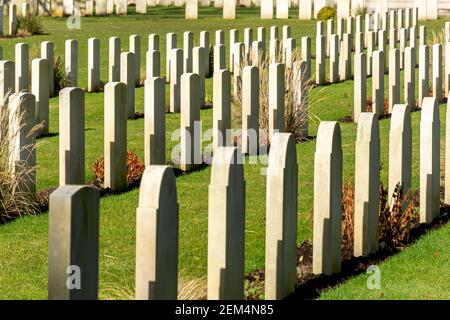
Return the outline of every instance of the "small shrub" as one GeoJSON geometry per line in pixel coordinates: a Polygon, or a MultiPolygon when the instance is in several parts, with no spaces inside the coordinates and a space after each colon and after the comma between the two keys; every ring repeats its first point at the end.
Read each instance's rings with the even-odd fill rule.
{"type": "MultiPolygon", "coordinates": [[[[23,180],[35,175],[35,168],[23,163],[15,163],[14,172],[11,170],[10,163],[11,150],[10,147],[11,140],[18,134],[19,129],[13,133],[9,127],[9,118],[10,114],[8,100],[8,96],[5,100],[0,102],[0,194],[0,223],[3,223],[23,215],[28,215],[40,213],[40,206],[33,191],[23,188],[23,180]]],[[[37,125],[30,129],[29,135],[37,134],[35,133],[41,129],[42,125],[37,125]]],[[[29,150],[35,146],[26,145],[22,149],[29,150]]],[[[26,114],[15,115],[20,118],[26,116],[26,114]]],[[[12,152],[18,152],[14,150],[12,152]]]]}
{"type": "MultiPolygon", "coordinates": [[[[145,167],[143,163],[134,152],[128,150],[127,155],[127,187],[129,188],[138,185],[141,179],[144,172],[145,167]]],[[[92,168],[92,173],[94,177],[93,185],[103,188],[104,182],[104,157],[102,157],[93,163],[92,168]]]]}
{"type": "MultiPolygon", "coordinates": [[[[379,196],[379,237],[380,249],[393,249],[405,247],[409,242],[411,230],[419,225],[419,218],[417,212],[418,203],[415,198],[415,194],[411,192],[404,194],[400,186],[397,187],[392,197],[388,197],[388,190],[380,183],[379,196]]],[[[342,190],[342,222],[341,229],[343,252],[352,252],[353,248],[354,234],[355,189],[351,183],[344,183],[342,190]]]]}
{"type": "Polygon", "coordinates": [[[335,19],[337,15],[337,12],[335,8],[326,6],[327,7],[323,7],[318,13],[318,20],[326,21],[327,20],[331,19],[335,19]]]}
{"type": "Polygon", "coordinates": [[[368,9],[366,5],[362,4],[358,4],[354,10],[354,16],[364,16],[368,13],[368,9]]]}
{"type": "Polygon", "coordinates": [[[66,86],[67,80],[67,75],[65,69],[65,63],[64,59],[62,55],[56,55],[54,59],[54,88],[55,96],[57,96],[60,90],[61,90],[66,86]]]}
{"type": "Polygon", "coordinates": [[[39,35],[44,33],[44,29],[42,20],[39,16],[31,14],[27,14],[26,16],[18,16],[17,19],[19,34],[28,35],[39,35]]]}

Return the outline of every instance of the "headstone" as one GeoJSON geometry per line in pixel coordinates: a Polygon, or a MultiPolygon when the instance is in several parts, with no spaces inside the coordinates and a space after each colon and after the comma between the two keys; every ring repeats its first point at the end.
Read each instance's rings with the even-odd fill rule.
{"type": "Polygon", "coordinates": [[[440,131],[439,108],[438,99],[428,97],[423,100],[420,124],[420,223],[430,223],[436,218],[440,216],[440,131]]]}
{"type": "Polygon", "coordinates": [[[375,33],[374,31],[370,31],[367,36],[367,75],[370,76],[374,73],[372,73],[373,57],[373,53],[375,50],[375,33]]]}
{"type": "Polygon", "coordinates": [[[181,76],[183,72],[183,49],[172,49],[170,59],[170,73],[171,71],[170,80],[170,113],[176,113],[180,112],[181,96],[180,98],[181,80],[181,76]]]}
{"type": "Polygon", "coordinates": [[[238,96],[241,91],[242,75],[243,61],[243,57],[245,50],[245,48],[244,43],[240,42],[236,43],[235,43],[234,47],[233,60],[234,65],[233,69],[234,71],[233,75],[234,81],[234,87],[233,91],[235,96],[238,96]]]}
{"type": "Polygon", "coordinates": [[[397,46],[398,39],[397,38],[398,33],[396,29],[390,29],[389,36],[389,46],[390,50],[395,49],[397,46]]]}
{"type": "Polygon", "coordinates": [[[346,33],[347,34],[344,34],[341,42],[341,46],[339,58],[339,76],[340,80],[350,80],[352,76],[352,71],[351,67],[352,63],[352,39],[351,35],[346,33]]]}
{"type": "Polygon", "coordinates": [[[13,176],[19,167],[22,172],[21,180],[17,187],[18,192],[34,195],[36,191],[36,146],[35,148],[36,135],[33,129],[36,123],[35,106],[36,104],[34,95],[26,92],[20,92],[9,96],[9,120],[8,124],[9,142],[9,170],[13,176]]]}
{"type": "Polygon", "coordinates": [[[15,92],[15,66],[14,62],[6,60],[0,60],[0,104],[3,105],[7,102],[8,97],[15,92]]]}
{"type": "Polygon", "coordinates": [[[279,37],[279,28],[276,26],[271,26],[270,29],[270,40],[278,39],[279,37]]]}
{"type": "Polygon", "coordinates": [[[85,108],[84,91],[80,88],[63,88],[59,94],[59,183],[60,186],[67,185],[81,185],[85,184],[85,108]]]}
{"type": "MultiPolygon", "coordinates": [[[[111,5],[109,0],[95,0],[95,15],[98,16],[103,16],[107,14],[112,14],[112,12],[109,12],[110,6],[111,5]]],[[[118,0],[122,2],[124,1],[122,0],[118,0]]],[[[116,10],[118,10],[117,8],[116,10]]]]}
{"type": "Polygon", "coordinates": [[[422,107],[423,101],[424,98],[429,96],[429,62],[430,64],[429,55],[429,48],[426,44],[419,47],[419,80],[418,85],[419,83],[418,94],[418,101],[419,107],[422,107]]]}
{"type": "Polygon", "coordinates": [[[284,132],[285,128],[284,117],[285,107],[285,103],[284,99],[285,95],[285,65],[278,63],[274,63],[269,65],[269,140],[277,132],[284,132]]]}
{"type": "Polygon", "coordinates": [[[289,25],[286,25],[282,27],[283,40],[285,40],[291,38],[291,29],[289,25]]]}
{"type": "Polygon", "coordinates": [[[398,184],[405,195],[411,187],[411,175],[412,145],[411,116],[409,107],[404,104],[397,104],[399,105],[394,105],[391,119],[389,137],[389,163],[388,167],[389,173],[388,195],[393,195],[398,184]]]}
{"type": "Polygon", "coordinates": [[[400,69],[403,70],[404,68],[404,62],[405,50],[407,46],[407,43],[408,29],[404,28],[403,27],[400,31],[400,46],[399,44],[400,52],[400,69]]]}
{"type": "Polygon", "coordinates": [[[306,77],[307,73],[307,65],[306,61],[302,60],[303,61],[296,60],[293,65],[293,73],[292,80],[296,85],[293,90],[294,90],[293,95],[294,111],[298,119],[296,123],[295,138],[301,140],[306,140],[309,135],[308,129],[309,115],[309,106],[308,95],[309,83],[310,79],[306,77]]]}
{"type": "Polygon", "coordinates": [[[406,103],[412,112],[416,106],[415,91],[415,72],[416,58],[415,49],[411,47],[405,48],[405,67],[404,78],[405,84],[404,82],[404,87],[405,105],[406,103]]]}
{"type": "Polygon", "coordinates": [[[85,15],[88,16],[93,16],[94,14],[94,0],[86,0],[85,5],[85,15]]]}
{"type": "MultiPolygon", "coordinates": [[[[388,53],[387,48],[387,34],[385,30],[379,30],[378,33],[378,50],[384,53],[386,58],[388,53]]],[[[385,59],[385,64],[384,69],[385,67],[384,73],[388,72],[387,71],[387,59],[385,59]]]]}
{"type": "MultiPolygon", "coordinates": [[[[250,57],[251,64],[257,66],[261,66],[262,64],[265,60],[265,52],[263,51],[263,47],[262,42],[258,41],[253,41],[252,44],[251,52],[250,57]]],[[[285,51],[286,57],[289,56],[289,60],[293,51],[287,50],[285,51]]]]}
{"type": "Polygon", "coordinates": [[[350,35],[351,35],[352,39],[353,38],[354,32],[354,19],[355,21],[354,17],[350,16],[347,19],[347,26],[346,33],[350,35]]]}
{"type": "Polygon", "coordinates": [[[313,258],[313,273],[329,275],[340,272],[341,268],[341,226],[342,204],[342,161],[341,134],[339,124],[336,122],[322,121],[319,126],[317,136],[316,150],[314,158],[314,191],[313,258]]]}
{"type": "Polygon", "coordinates": [[[343,36],[344,32],[344,28],[343,23],[344,25],[344,19],[340,18],[337,19],[337,23],[336,34],[338,35],[339,39],[339,41],[342,41],[343,36]]]}
{"type": "Polygon", "coordinates": [[[301,53],[301,59],[306,62],[306,66],[305,77],[308,81],[311,79],[311,38],[307,36],[303,37],[302,36],[301,42],[302,40],[301,48],[302,52],[301,53]]]}
{"type": "Polygon", "coordinates": [[[78,79],[78,40],[69,39],[71,40],[66,40],[65,45],[65,62],[66,78],[67,76],[66,83],[66,87],[77,87],[78,79]]]}
{"type": "Polygon", "coordinates": [[[194,48],[193,49],[193,73],[195,73],[199,75],[199,90],[197,93],[199,97],[199,101],[201,107],[205,104],[205,64],[204,64],[206,53],[206,49],[202,47],[196,47],[194,48]]]}
{"type": "Polygon", "coordinates": [[[432,61],[433,65],[432,67],[433,89],[433,97],[437,99],[439,103],[442,99],[442,75],[441,71],[442,63],[442,45],[440,44],[434,44],[432,48],[433,59],[432,61]]]}
{"type": "Polygon", "coordinates": [[[135,0],[136,9],[136,13],[141,14],[146,14],[147,12],[147,0],[135,0]]]}
{"type": "Polygon", "coordinates": [[[426,26],[420,26],[419,33],[419,44],[420,46],[425,45],[427,44],[426,37],[426,33],[427,31],[426,26]]]}
{"type": "Polygon", "coordinates": [[[185,17],[187,19],[197,19],[198,17],[198,0],[186,0],[185,17]]]}
{"type": "Polygon", "coordinates": [[[412,26],[409,30],[409,38],[410,44],[408,45],[416,50],[417,50],[417,33],[416,31],[417,29],[413,27],[412,26]]]}
{"type": "Polygon", "coordinates": [[[354,225],[354,257],[367,256],[378,251],[379,234],[378,230],[379,222],[379,187],[380,153],[379,122],[377,116],[373,113],[364,112],[360,114],[358,124],[355,157],[355,202],[354,225]]]}
{"type": "Polygon", "coordinates": [[[211,76],[210,65],[210,47],[209,32],[207,31],[202,31],[200,32],[200,36],[199,47],[205,48],[204,49],[204,55],[203,59],[204,67],[205,77],[209,77],[211,76]]]}
{"type": "Polygon", "coordinates": [[[326,57],[329,57],[330,55],[330,42],[331,36],[335,34],[334,25],[334,21],[333,19],[329,19],[328,21],[327,19],[327,26],[326,45],[326,57]]]}
{"type": "Polygon", "coordinates": [[[181,148],[180,166],[182,171],[190,171],[202,163],[201,144],[200,138],[201,134],[200,107],[200,101],[198,93],[200,89],[200,78],[198,74],[192,73],[186,73],[181,76],[181,94],[182,98],[181,103],[181,148]]]}
{"type": "Polygon", "coordinates": [[[99,190],[93,186],[71,185],[66,185],[60,187],[51,194],[49,204],[48,251],[48,300],[96,300],[98,296],[99,250],[99,190]],[[73,289],[68,284],[72,285],[73,275],[77,275],[79,288],[73,289]]]}
{"type": "MultiPolygon", "coordinates": [[[[450,98],[449,100],[448,98],[446,107],[445,126],[445,158],[443,159],[450,159],[450,98]]],[[[445,172],[444,175],[444,203],[449,205],[450,201],[450,161],[445,161],[444,168],[445,172]]]]}
{"type": "Polygon", "coordinates": [[[234,73],[234,66],[235,64],[234,60],[235,44],[239,42],[239,30],[235,29],[231,29],[233,30],[230,30],[230,37],[229,44],[230,42],[229,53],[229,60],[230,58],[229,64],[229,68],[231,73],[234,73]]]}
{"type": "MultiPolygon", "coordinates": [[[[148,37],[148,51],[160,51],[159,40],[159,35],[157,34],[150,34],[148,37]]],[[[170,43],[170,38],[169,41],[170,43]]]]}
{"type": "Polygon", "coordinates": [[[325,84],[325,64],[326,60],[325,53],[325,37],[323,36],[318,36],[316,39],[316,84],[321,85],[325,84]]]}
{"type": "Polygon", "coordinates": [[[15,78],[15,85],[16,93],[23,91],[28,91],[29,87],[30,80],[29,69],[29,49],[28,44],[24,43],[17,43],[15,46],[15,69],[16,73],[15,78]]]}
{"type": "Polygon", "coordinates": [[[9,29],[9,33],[11,36],[15,36],[17,33],[18,24],[17,20],[17,16],[16,5],[14,4],[10,5],[9,6],[9,18],[8,23],[9,29]]]}
{"type": "Polygon", "coordinates": [[[389,52],[389,113],[392,113],[393,106],[400,103],[400,69],[399,65],[400,61],[400,56],[399,58],[400,53],[399,49],[391,49],[389,52]]]}
{"type": "Polygon", "coordinates": [[[243,68],[242,93],[242,153],[252,155],[257,155],[259,146],[259,106],[260,108],[259,100],[260,80],[258,67],[254,66],[247,66],[243,68]]]}
{"type": "Polygon", "coordinates": [[[145,166],[164,165],[166,156],[165,136],[166,132],[165,107],[165,80],[160,77],[149,77],[144,84],[144,113],[145,117],[144,122],[144,130],[145,134],[144,139],[145,149],[144,147],[145,162],[145,166]]]}
{"type": "Polygon", "coordinates": [[[236,1],[237,0],[223,0],[223,19],[235,19],[236,1]]]}
{"type": "Polygon", "coordinates": [[[151,51],[147,51],[146,56],[146,79],[150,79],[154,77],[160,77],[160,52],[155,50],[151,51]]]}
{"type": "Polygon", "coordinates": [[[171,64],[172,50],[176,48],[177,46],[177,35],[174,33],[167,33],[166,36],[166,82],[171,83],[171,73],[172,75],[171,68],[171,64]]]}
{"type": "Polygon", "coordinates": [[[222,30],[217,30],[215,33],[215,45],[220,44],[225,45],[225,32],[222,30]]]}
{"type": "Polygon", "coordinates": [[[366,53],[356,53],[354,60],[355,68],[354,85],[354,111],[353,118],[355,123],[357,124],[360,113],[366,111],[367,95],[366,97],[367,83],[367,75],[366,70],[367,66],[366,59],[366,53]]]}
{"type": "Polygon", "coordinates": [[[121,66],[120,62],[121,62],[120,56],[121,50],[121,39],[117,37],[110,37],[109,40],[109,66],[108,70],[109,74],[109,82],[116,82],[120,81],[120,74],[121,66]]]}
{"type": "Polygon", "coordinates": [[[274,0],[267,0],[261,2],[261,19],[273,19],[274,0]]]}
{"type": "Polygon", "coordinates": [[[125,15],[127,14],[127,10],[128,2],[127,0],[115,0],[116,8],[116,14],[119,15],[125,15]]]}
{"type": "Polygon", "coordinates": [[[249,55],[250,57],[251,48],[253,40],[253,29],[251,28],[245,28],[244,31],[244,40],[245,52],[245,56],[248,58],[245,60],[248,60],[249,55]]]}
{"type": "Polygon", "coordinates": [[[369,39],[367,38],[370,36],[370,32],[374,31],[373,30],[373,26],[372,15],[368,13],[365,16],[364,26],[365,28],[365,45],[367,48],[369,44],[368,43],[369,39]]]}
{"type": "Polygon", "coordinates": [[[299,1],[299,19],[302,20],[311,20],[313,16],[312,9],[313,5],[312,7],[313,0],[301,0],[303,1],[299,1]]]}
{"type": "Polygon", "coordinates": [[[42,128],[39,130],[38,135],[39,136],[48,134],[49,130],[49,97],[48,64],[48,60],[40,58],[41,59],[33,59],[31,71],[32,71],[31,92],[35,97],[36,101],[35,111],[36,119],[36,124],[43,124],[42,128]]]}
{"type": "MultiPolygon", "coordinates": [[[[136,212],[136,300],[177,300],[178,274],[178,259],[179,207],[177,200],[176,180],[172,168],[162,165],[153,165],[146,168],[142,177],[139,195],[139,205],[136,212]]],[[[159,78],[158,83],[165,84],[164,79],[159,78]]]]}
{"type": "Polygon", "coordinates": [[[285,55],[285,62],[286,68],[291,68],[294,61],[295,61],[296,49],[296,43],[295,39],[291,38],[289,38],[284,40],[285,50],[284,49],[285,55]]]}
{"type": "Polygon", "coordinates": [[[279,19],[288,19],[289,17],[289,1],[287,0],[277,0],[276,3],[276,18],[279,19]]]}
{"type": "Polygon", "coordinates": [[[340,18],[345,19],[349,17],[350,11],[350,0],[337,0],[337,17],[340,18]]]}
{"type": "Polygon", "coordinates": [[[127,89],[127,93],[126,97],[127,97],[126,104],[122,105],[122,107],[126,106],[126,114],[128,119],[134,119],[135,117],[135,57],[132,52],[121,52],[121,61],[120,66],[121,64],[120,75],[120,82],[124,83],[127,89]]]}
{"type": "Polygon", "coordinates": [[[447,97],[448,97],[450,88],[450,42],[448,42],[445,44],[445,48],[444,52],[446,53],[445,55],[445,59],[444,78],[444,87],[445,85],[444,96],[447,97]]]}
{"type": "Polygon", "coordinates": [[[385,59],[384,52],[380,51],[375,51],[373,54],[373,67],[372,90],[372,100],[373,98],[372,107],[372,112],[377,113],[378,117],[382,117],[384,113],[384,81],[385,59]]]}
{"type": "Polygon", "coordinates": [[[52,97],[55,95],[54,82],[54,46],[53,42],[45,41],[41,43],[41,58],[46,59],[48,62],[48,68],[49,66],[48,72],[49,92],[49,96],[52,97]]]}
{"type": "Polygon", "coordinates": [[[272,138],[267,174],[266,201],[266,223],[265,286],[265,299],[282,299],[290,295],[295,289],[297,277],[297,218],[298,196],[298,171],[296,151],[294,137],[292,133],[276,133],[272,138]]]}
{"type": "Polygon", "coordinates": [[[140,36],[138,35],[131,35],[129,39],[129,51],[134,54],[134,59],[135,67],[134,65],[135,79],[135,85],[139,87],[140,79],[140,36]]]}
{"type": "Polygon", "coordinates": [[[214,72],[226,69],[226,49],[225,45],[221,44],[216,44],[214,47],[214,72]]]}
{"type": "MultiPolygon", "coordinates": [[[[128,93],[127,86],[124,82],[112,82],[105,85],[104,121],[104,188],[108,188],[114,191],[124,190],[127,186],[127,110],[126,106],[128,101],[127,97],[128,93]]],[[[128,53],[122,53],[122,57],[127,57],[128,53]]],[[[131,64],[134,60],[130,59],[129,63],[131,64]]],[[[122,61],[124,65],[128,61],[122,61]]]]}
{"type": "Polygon", "coordinates": [[[245,184],[241,153],[234,147],[219,147],[214,157],[211,172],[211,180],[208,191],[208,256],[207,299],[212,300],[244,299],[244,261],[245,223],[245,184]]]}
{"type": "Polygon", "coordinates": [[[278,39],[274,39],[269,41],[269,51],[270,63],[275,63],[279,62],[280,48],[280,43],[278,39]]]}
{"type": "Polygon", "coordinates": [[[330,60],[329,58],[330,66],[329,70],[330,74],[330,81],[331,83],[335,83],[339,81],[339,52],[338,48],[339,44],[339,39],[338,35],[334,34],[330,36],[329,42],[330,42],[329,48],[330,60]]]}
{"type": "Polygon", "coordinates": [[[361,15],[357,15],[356,18],[355,32],[356,34],[361,33],[363,33],[363,17],[361,15]]]}
{"type": "Polygon", "coordinates": [[[266,31],[265,27],[258,27],[257,32],[257,40],[261,42],[263,47],[263,50],[265,53],[266,49],[266,31]]]}
{"type": "Polygon", "coordinates": [[[100,87],[100,40],[96,38],[90,38],[88,41],[88,92],[95,92],[99,91],[100,87]]]}
{"type": "MultiPolygon", "coordinates": [[[[213,81],[213,151],[214,155],[219,147],[228,146],[231,144],[231,137],[228,136],[227,131],[231,129],[231,74],[227,69],[214,70],[213,81]]],[[[224,47],[224,45],[219,45],[219,47],[224,47]]],[[[243,110],[244,112],[244,104],[242,104],[243,110]]]]}
{"type": "Polygon", "coordinates": [[[4,18],[4,7],[2,3],[0,6],[0,36],[3,36],[4,35],[4,31],[3,27],[4,23],[3,24],[4,18]]]}
{"type": "Polygon", "coordinates": [[[193,61],[192,60],[193,40],[193,33],[189,31],[185,31],[183,35],[183,52],[184,56],[183,57],[183,73],[191,73],[192,71],[192,65],[193,61]]]}
{"type": "Polygon", "coordinates": [[[355,54],[360,53],[364,53],[364,34],[361,32],[357,33],[356,32],[355,45],[355,54]]]}

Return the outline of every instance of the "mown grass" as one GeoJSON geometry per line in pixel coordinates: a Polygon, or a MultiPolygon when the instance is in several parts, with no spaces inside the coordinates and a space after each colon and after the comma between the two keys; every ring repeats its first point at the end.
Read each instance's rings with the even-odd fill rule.
{"type": "MultiPolygon", "coordinates": [[[[158,33],[160,37],[161,56],[165,58],[165,33],[176,32],[178,36],[178,45],[182,47],[182,33],[187,30],[193,31],[196,44],[200,30],[208,30],[213,44],[215,30],[221,29],[226,31],[227,43],[230,29],[237,28],[243,40],[243,28],[265,26],[269,37],[268,27],[275,25],[281,26],[289,24],[299,45],[301,36],[311,35],[314,49],[315,21],[281,20],[259,20],[259,10],[238,8],[238,20],[226,21],[220,18],[221,12],[213,8],[200,8],[200,19],[193,21],[184,20],[183,8],[151,8],[148,15],[137,15],[81,18],[81,30],[67,30],[64,18],[44,18],[45,31],[49,34],[28,38],[0,40],[5,59],[14,59],[14,43],[25,42],[37,47],[41,41],[50,40],[55,43],[56,54],[64,54],[64,40],[74,38],[79,40],[79,86],[86,87],[87,71],[87,38],[96,36],[101,42],[101,79],[107,81],[107,43],[110,36],[121,36],[123,51],[128,50],[128,37],[132,34],[141,34],[141,59],[144,59],[147,48],[147,34],[158,33]]],[[[48,214],[28,217],[0,226],[0,299],[45,299],[47,295],[47,258],[48,214]]],[[[138,200],[138,189],[123,194],[101,198],[100,247],[100,298],[126,298],[132,296],[134,291],[135,211],[138,200]]],[[[206,276],[207,234],[207,204],[210,167],[206,169],[177,178],[178,199],[180,207],[180,240],[179,263],[180,279],[187,280],[206,276]]],[[[265,176],[261,174],[263,165],[245,165],[246,189],[246,257],[245,270],[250,271],[264,266],[265,212],[265,176]]],[[[353,104],[353,81],[348,81],[314,89],[313,96],[322,99],[311,106],[310,135],[315,137],[319,121],[341,119],[350,114],[353,104]]],[[[310,217],[313,195],[313,162],[315,144],[314,140],[297,145],[299,169],[299,197],[298,242],[311,238],[312,231],[310,217]]],[[[52,98],[50,110],[50,136],[39,140],[37,152],[37,173],[38,189],[58,185],[58,98],[52,98]]],[[[103,93],[86,94],[86,181],[92,180],[90,165],[103,154],[103,93]]],[[[344,179],[353,181],[356,125],[351,123],[341,123],[344,161],[344,179]]],[[[128,120],[128,148],[143,158],[143,120],[128,120]]],[[[419,130],[420,112],[412,114],[413,124],[413,187],[418,189],[419,163],[419,130]]],[[[387,182],[389,120],[381,120],[380,124],[381,146],[381,180],[387,182]]],[[[170,160],[170,151],[177,141],[171,141],[171,133],[180,126],[179,114],[167,114],[167,159],[170,160]]],[[[212,109],[200,111],[203,131],[212,127],[212,109]]],[[[143,111],[143,88],[137,88],[136,93],[136,111],[143,111]]],[[[442,28],[444,21],[427,22],[428,32],[442,28]]],[[[444,138],[445,118],[445,108],[441,106],[441,137],[444,138]]],[[[207,95],[211,96],[212,83],[210,78],[206,83],[207,95]]],[[[165,62],[162,58],[161,70],[164,75],[165,62]]],[[[369,78],[368,89],[370,93],[371,83],[369,78]]]]}

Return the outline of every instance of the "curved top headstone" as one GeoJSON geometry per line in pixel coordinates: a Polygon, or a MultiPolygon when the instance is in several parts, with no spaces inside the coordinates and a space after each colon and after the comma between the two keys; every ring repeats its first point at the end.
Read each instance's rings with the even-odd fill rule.
{"type": "Polygon", "coordinates": [[[317,137],[316,149],[316,153],[321,154],[328,154],[336,152],[341,152],[341,135],[339,123],[335,121],[324,121],[320,123],[318,130],[317,137]]]}
{"type": "Polygon", "coordinates": [[[219,147],[214,155],[211,172],[211,185],[233,185],[232,181],[238,181],[236,180],[244,181],[243,162],[241,152],[235,147],[219,147]],[[235,166],[231,166],[234,164],[239,164],[235,166]]]}
{"type": "Polygon", "coordinates": [[[171,167],[163,165],[150,165],[145,170],[140,184],[139,201],[139,208],[161,208],[167,202],[173,203],[177,201],[176,181],[175,176],[171,167]]]}
{"type": "Polygon", "coordinates": [[[271,146],[270,150],[269,159],[269,167],[280,167],[285,168],[289,166],[288,164],[297,164],[295,143],[294,139],[293,134],[289,133],[275,133],[272,138],[271,146]]]}
{"type": "Polygon", "coordinates": [[[421,117],[421,123],[422,121],[431,122],[438,122],[439,120],[439,111],[437,99],[433,97],[425,97],[423,100],[422,106],[421,117]]]}
{"type": "Polygon", "coordinates": [[[374,141],[379,138],[379,133],[378,118],[376,114],[371,112],[364,112],[360,114],[358,119],[357,140],[361,141],[370,142],[374,141]]]}
{"type": "Polygon", "coordinates": [[[394,105],[392,113],[391,120],[390,131],[404,131],[407,129],[411,130],[411,117],[410,113],[409,108],[406,104],[397,104],[399,105],[394,105]]]}

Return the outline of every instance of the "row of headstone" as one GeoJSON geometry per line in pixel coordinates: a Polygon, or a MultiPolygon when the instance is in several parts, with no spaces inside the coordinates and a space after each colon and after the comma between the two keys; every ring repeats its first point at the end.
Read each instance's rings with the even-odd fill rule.
{"type": "MultiPolygon", "coordinates": [[[[322,122],[318,129],[314,169],[314,217],[313,240],[313,273],[330,275],[341,271],[342,164],[341,134],[338,122],[322,122]]],[[[378,228],[379,202],[380,146],[378,116],[373,112],[361,112],[359,116],[355,152],[355,198],[354,233],[354,256],[366,256],[377,251],[379,236],[378,228]]],[[[420,223],[429,223],[440,215],[440,133],[438,100],[436,98],[426,97],[423,101],[420,126],[420,223]]],[[[393,106],[389,137],[389,186],[388,194],[392,195],[395,191],[401,189],[405,194],[411,188],[412,144],[412,137],[410,108],[405,104],[397,104],[393,106]]],[[[446,149],[450,145],[446,141],[446,149]]],[[[447,116],[450,114],[447,108],[447,116]]]]}
{"type": "MultiPolygon", "coordinates": [[[[99,193],[96,188],[79,184],[67,184],[59,187],[50,197],[49,230],[49,270],[48,293],[49,299],[94,299],[98,298],[99,206],[99,193]],[[67,269],[74,266],[78,267],[79,287],[71,288],[67,286],[67,269]]],[[[136,248],[136,299],[177,299],[179,213],[175,176],[171,167],[159,164],[151,164],[146,167],[141,183],[139,202],[137,211],[136,248]]],[[[221,146],[216,149],[212,165],[209,193],[208,258],[208,299],[244,299],[245,185],[242,154],[237,147],[221,146]]],[[[266,263],[265,290],[267,299],[282,299],[294,291],[296,280],[296,260],[298,177],[295,143],[292,133],[275,133],[273,140],[267,173],[267,198],[266,263]]],[[[193,74],[186,76],[183,80],[190,82],[197,77],[193,74]]],[[[78,95],[76,87],[66,90],[78,95]]],[[[114,82],[110,88],[124,86],[114,82]]]]}
{"type": "MultiPolygon", "coordinates": [[[[443,95],[443,83],[446,87],[450,77],[450,68],[447,60],[444,69],[442,61],[442,48],[441,44],[434,44],[432,47],[432,69],[430,73],[430,68],[429,45],[420,45],[418,52],[419,69],[418,76],[418,81],[416,81],[416,60],[417,52],[415,47],[406,47],[403,54],[404,64],[404,81],[403,85],[404,95],[404,102],[412,112],[417,107],[421,108],[426,97],[432,96],[440,103],[445,95],[443,95]],[[431,77],[432,91],[430,94],[430,78],[431,77]],[[416,98],[416,82],[418,89],[418,95],[416,98]]],[[[374,51],[372,62],[372,111],[380,117],[384,115],[385,95],[388,99],[388,114],[392,113],[393,106],[400,103],[400,94],[401,90],[400,75],[401,66],[399,61],[402,54],[398,48],[394,48],[389,51],[389,66],[388,93],[384,94],[384,76],[386,72],[385,63],[386,56],[384,51],[374,51]]],[[[366,111],[367,107],[367,55],[364,53],[355,54],[354,65],[355,70],[354,85],[354,121],[358,122],[359,113],[366,111]]],[[[447,46],[450,48],[450,42],[447,46]]]]}
{"type": "MultiPolygon", "coordinates": [[[[99,194],[96,188],[80,185],[63,185],[50,196],[49,233],[49,299],[96,299],[98,295],[98,270],[99,194]],[[79,289],[67,287],[68,268],[79,267],[79,289]]],[[[242,299],[244,295],[245,187],[242,153],[237,147],[219,146],[215,150],[209,187],[208,224],[208,274],[207,291],[208,299],[242,299]]],[[[148,165],[142,178],[137,216],[136,243],[136,299],[177,299],[179,213],[175,176],[170,167],[155,163],[148,165]]],[[[298,176],[296,153],[293,135],[288,133],[274,133],[267,170],[266,217],[265,294],[267,299],[282,299],[294,291],[296,280],[296,259],[298,176]]],[[[342,154],[341,132],[338,122],[323,122],[319,125],[314,163],[313,273],[330,275],[341,271],[342,154]]],[[[378,233],[380,157],[379,123],[376,114],[364,112],[359,117],[355,153],[355,197],[354,256],[366,256],[378,250],[378,233]]],[[[420,221],[427,224],[439,216],[440,168],[440,131],[438,101],[429,97],[424,99],[420,124],[420,221]]],[[[407,105],[396,104],[393,109],[389,135],[389,195],[396,187],[406,191],[411,187],[412,143],[411,112],[407,105]]],[[[124,108],[117,108],[117,102],[124,103],[126,99],[126,89],[123,83],[111,83],[106,86],[111,98],[105,103],[105,115],[110,112],[108,119],[126,131],[123,124],[118,123],[126,118],[124,108]]],[[[198,74],[184,74],[182,81],[189,87],[198,83],[198,74]]],[[[66,88],[68,96],[83,98],[82,91],[76,88],[66,88]]],[[[153,88],[164,85],[162,78],[153,78],[153,88]]],[[[84,106],[82,100],[77,100],[78,106],[84,106]]],[[[153,99],[150,104],[154,107],[156,103],[153,99]]],[[[71,122],[79,121],[71,117],[71,122]]],[[[117,147],[111,144],[111,150],[117,147]]]]}
{"type": "MultiPolygon", "coordinates": [[[[8,6],[8,35],[12,36],[16,36],[18,31],[17,10],[17,6],[14,4],[12,4],[8,6]]],[[[0,3],[0,37],[5,35],[4,30],[4,5],[0,3]]],[[[28,4],[24,4],[24,8],[26,8],[22,11],[26,12],[28,11],[26,11],[29,6],[28,4]]]]}

